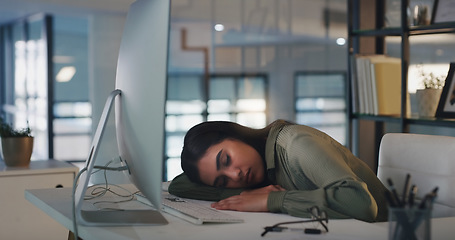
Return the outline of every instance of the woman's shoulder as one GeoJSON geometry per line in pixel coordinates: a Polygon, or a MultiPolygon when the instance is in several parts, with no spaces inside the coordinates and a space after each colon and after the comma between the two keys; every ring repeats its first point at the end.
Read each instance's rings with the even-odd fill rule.
{"type": "Polygon", "coordinates": [[[295,123],[284,120],[278,120],[274,122],[272,124],[271,132],[275,134],[278,137],[284,137],[289,138],[289,137],[293,138],[298,137],[321,137],[326,138],[327,134],[309,126],[295,123]]]}
{"type": "Polygon", "coordinates": [[[305,125],[297,124],[282,120],[274,121],[275,124],[272,126],[267,143],[267,147],[271,152],[272,148],[275,151],[279,150],[284,151],[299,149],[304,150],[302,149],[314,148],[318,149],[328,147],[326,146],[331,144],[334,140],[329,136],[323,132],[311,127],[305,125]]]}

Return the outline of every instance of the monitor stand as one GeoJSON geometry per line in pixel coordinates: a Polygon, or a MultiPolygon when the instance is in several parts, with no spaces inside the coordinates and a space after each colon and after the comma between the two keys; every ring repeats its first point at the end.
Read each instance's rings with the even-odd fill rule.
{"type": "Polygon", "coordinates": [[[153,210],[124,210],[120,211],[112,210],[107,211],[103,210],[95,211],[90,211],[82,210],[81,215],[84,219],[84,221],[91,223],[101,223],[105,226],[116,226],[129,225],[127,226],[136,225],[161,225],[168,224],[166,220],[159,211],[153,210]]]}
{"type": "MultiPolygon", "coordinates": [[[[145,208],[142,203],[137,202],[143,207],[140,209],[125,209],[105,210],[91,209],[89,210],[83,209],[84,202],[86,202],[85,197],[89,183],[90,177],[94,170],[95,162],[99,147],[110,112],[114,103],[115,98],[121,94],[121,90],[113,90],[109,96],[106,102],[92,142],[89,155],[86,161],[85,170],[80,176],[79,184],[73,191],[73,203],[75,218],[78,224],[89,226],[105,226],[158,225],[163,225],[168,223],[161,213],[159,207],[155,209],[149,207],[145,208]]],[[[98,199],[98,201],[102,201],[102,199],[98,199]]],[[[92,205],[87,203],[84,205],[92,205]]]]}

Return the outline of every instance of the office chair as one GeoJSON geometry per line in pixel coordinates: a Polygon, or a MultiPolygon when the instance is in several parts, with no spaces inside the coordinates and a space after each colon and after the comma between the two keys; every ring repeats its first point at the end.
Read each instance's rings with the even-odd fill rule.
{"type": "Polygon", "coordinates": [[[378,178],[383,182],[385,186],[388,186],[387,179],[392,179],[399,194],[403,192],[405,179],[407,174],[411,175],[410,185],[415,184],[418,188],[417,199],[421,199],[429,192],[436,187],[439,187],[438,194],[433,206],[433,217],[442,217],[455,216],[455,137],[402,133],[388,133],[383,136],[380,146],[378,164],[378,178]]]}

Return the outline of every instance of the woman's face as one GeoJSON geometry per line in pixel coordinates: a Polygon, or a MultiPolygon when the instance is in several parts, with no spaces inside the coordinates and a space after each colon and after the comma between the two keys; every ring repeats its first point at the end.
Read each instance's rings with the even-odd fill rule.
{"type": "Polygon", "coordinates": [[[212,186],[230,188],[243,188],[255,186],[264,180],[265,167],[262,159],[258,152],[253,147],[238,140],[226,139],[219,143],[212,146],[207,150],[205,155],[198,161],[198,166],[200,177],[203,183],[212,186]]]}

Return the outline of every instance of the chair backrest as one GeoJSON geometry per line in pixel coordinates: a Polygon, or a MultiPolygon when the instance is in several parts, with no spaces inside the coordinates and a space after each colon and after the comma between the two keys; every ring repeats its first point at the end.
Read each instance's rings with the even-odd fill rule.
{"type": "Polygon", "coordinates": [[[378,168],[378,178],[388,187],[387,180],[389,177],[393,181],[398,193],[402,193],[406,176],[409,173],[411,177],[410,185],[415,184],[418,188],[418,192],[417,197],[421,199],[423,196],[437,186],[439,189],[437,198],[433,207],[433,217],[438,217],[455,216],[455,137],[441,136],[418,134],[396,133],[389,133],[384,135],[381,141],[379,153],[378,168]]]}

